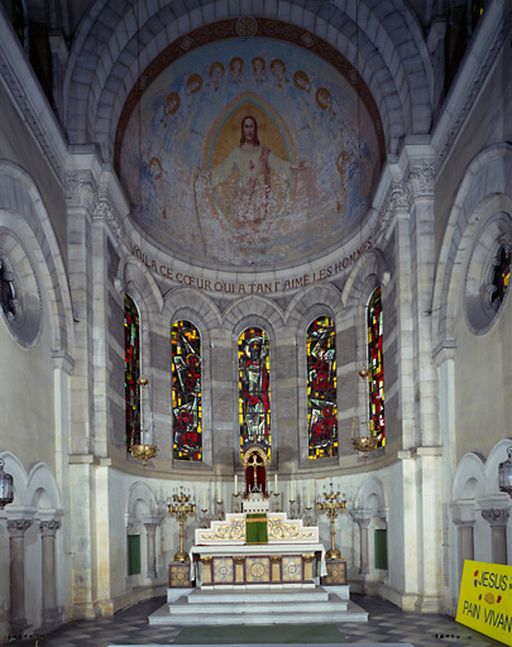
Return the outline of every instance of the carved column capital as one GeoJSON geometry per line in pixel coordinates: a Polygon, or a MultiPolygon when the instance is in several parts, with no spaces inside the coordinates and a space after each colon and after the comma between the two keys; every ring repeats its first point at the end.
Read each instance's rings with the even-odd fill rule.
{"type": "Polygon", "coordinates": [[[43,537],[54,537],[57,531],[61,526],[60,520],[55,519],[53,520],[40,521],[40,530],[43,537]]]}
{"type": "Polygon", "coordinates": [[[492,527],[497,526],[504,526],[507,524],[510,514],[508,509],[500,508],[489,508],[481,510],[481,515],[492,527]]]}
{"type": "Polygon", "coordinates": [[[121,219],[119,212],[115,207],[109,197],[104,195],[100,195],[95,203],[93,213],[93,219],[96,221],[103,221],[109,228],[115,238],[118,242],[122,240],[125,234],[124,225],[121,219]]]}
{"type": "Polygon", "coordinates": [[[153,534],[156,532],[156,528],[157,528],[159,524],[152,522],[146,522],[143,524],[148,534],[153,534]]]}
{"type": "Polygon", "coordinates": [[[13,520],[7,520],[7,528],[10,537],[15,538],[22,538],[27,530],[32,524],[32,519],[17,519],[13,520]]]}
{"type": "Polygon", "coordinates": [[[65,187],[68,204],[72,207],[81,207],[91,212],[95,202],[97,193],[97,184],[89,172],[83,171],[74,171],[66,174],[65,187]]]}

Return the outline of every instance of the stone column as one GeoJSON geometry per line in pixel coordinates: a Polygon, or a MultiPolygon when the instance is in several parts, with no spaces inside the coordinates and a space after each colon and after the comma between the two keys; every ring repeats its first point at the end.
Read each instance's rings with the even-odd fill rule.
{"type": "Polygon", "coordinates": [[[32,525],[32,520],[28,519],[7,520],[7,528],[9,533],[10,543],[10,635],[14,638],[21,638],[24,630],[28,627],[28,623],[25,617],[25,573],[24,564],[25,558],[24,539],[25,531],[32,525]]]}
{"type": "Polygon", "coordinates": [[[482,517],[491,525],[491,562],[499,564],[507,564],[507,526],[509,515],[509,510],[501,508],[488,508],[481,511],[482,517]]]}
{"type": "Polygon", "coordinates": [[[143,523],[146,530],[146,543],[147,565],[147,577],[153,579],[157,579],[156,558],[156,542],[155,542],[157,523],[153,522],[143,523]]]}
{"type": "Polygon", "coordinates": [[[59,624],[61,620],[57,604],[57,591],[56,572],[55,549],[55,539],[56,533],[61,524],[59,520],[55,520],[40,521],[40,527],[42,543],[42,626],[49,627],[59,624]]]}
{"type": "Polygon", "coordinates": [[[356,518],[356,520],[360,530],[360,563],[359,574],[366,576],[369,572],[369,535],[368,530],[371,519],[367,517],[356,518]]]}

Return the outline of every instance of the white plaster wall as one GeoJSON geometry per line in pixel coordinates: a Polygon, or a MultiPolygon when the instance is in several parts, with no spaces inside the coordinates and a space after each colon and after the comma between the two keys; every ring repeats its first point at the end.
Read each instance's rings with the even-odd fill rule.
{"type": "Polygon", "coordinates": [[[510,115],[512,100],[512,76],[510,72],[510,46],[508,40],[476,99],[469,115],[436,181],[435,202],[435,214],[436,252],[439,253],[448,219],[453,205],[456,193],[470,162],[482,149],[491,144],[512,140],[512,122],[510,115]]]}
{"type": "Polygon", "coordinates": [[[42,333],[36,346],[30,349],[23,348],[16,342],[8,329],[4,318],[0,314],[0,347],[2,351],[2,361],[0,371],[2,386],[0,390],[0,409],[2,413],[0,424],[0,450],[10,450],[16,453],[22,462],[27,466],[41,460],[50,466],[54,466],[54,417],[53,402],[54,396],[53,365],[50,353],[50,344],[47,333],[48,327],[44,317],[42,333]]]}
{"type": "MultiPolygon", "coordinates": [[[[2,118],[0,122],[0,158],[9,160],[18,165],[32,177],[42,196],[45,207],[47,211],[56,235],[61,253],[66,259],[66,214],[65,195],[62,185],[53,172],[35,140],[13,104],[4,87],[0,81],[0,104],[2,108],[2,118]]],[[[61,137],[60,132],[47,134],[57,139],[61,137]]]]}

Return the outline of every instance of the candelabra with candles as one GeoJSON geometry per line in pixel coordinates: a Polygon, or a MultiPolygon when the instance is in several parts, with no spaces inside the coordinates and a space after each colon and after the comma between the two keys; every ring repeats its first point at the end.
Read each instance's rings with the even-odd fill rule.
{"type": "Polygon", "coordinates": [[[174,561],[185,562],[189,562],[189,555],[184,549],[185,525],[187,517],[195,515],[196,507],[191,496],[184,493],[182,488],[180,488],[180,493],[172,495],[172,499],[168,501],[167,506],[168,512],[171,516],[176,517],[179,524],[179,549],[174,556],[174,561]]]}
{"type": "Polygon", "coordinates": [[[322,513],[324,513],[329,517],[330,525],[330,548],[326,553],[326,558],[331,560],[338,559],[343,559],[340,551],[335,546],[335,521],[336,517],[346,511],[346,507],[347,501],[343,499],[341,493],[334,490],[332,481],[330,484],[330,491],[323,493],[324,500],[317,502],[317,510],[322,513]]]}
{"type": "Polygon", "coordinates": [[[129,452],[133,457],[142,461],[142,465],[145,469],[149,460],[155,456],[159,450],[158,446],[152,442],[146,442],[153,440],[149,436],[150,432],[149,429],[144,429],[145,416],[144,397],[143,389],[149,386],[149,380],[146,376],[142,375],[138,378],[137,382],[141,390],[141,429],[139,442],[132,444],[129,448],[129,452]]]}

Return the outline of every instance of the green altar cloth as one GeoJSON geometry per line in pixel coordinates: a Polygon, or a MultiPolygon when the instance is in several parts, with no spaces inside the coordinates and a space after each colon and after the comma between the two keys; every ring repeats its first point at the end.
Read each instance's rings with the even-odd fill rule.
{"type": "Polygon", "coordinates": [[[246,513],[246,543],[268,543],[267,513],[246,513]]]}

